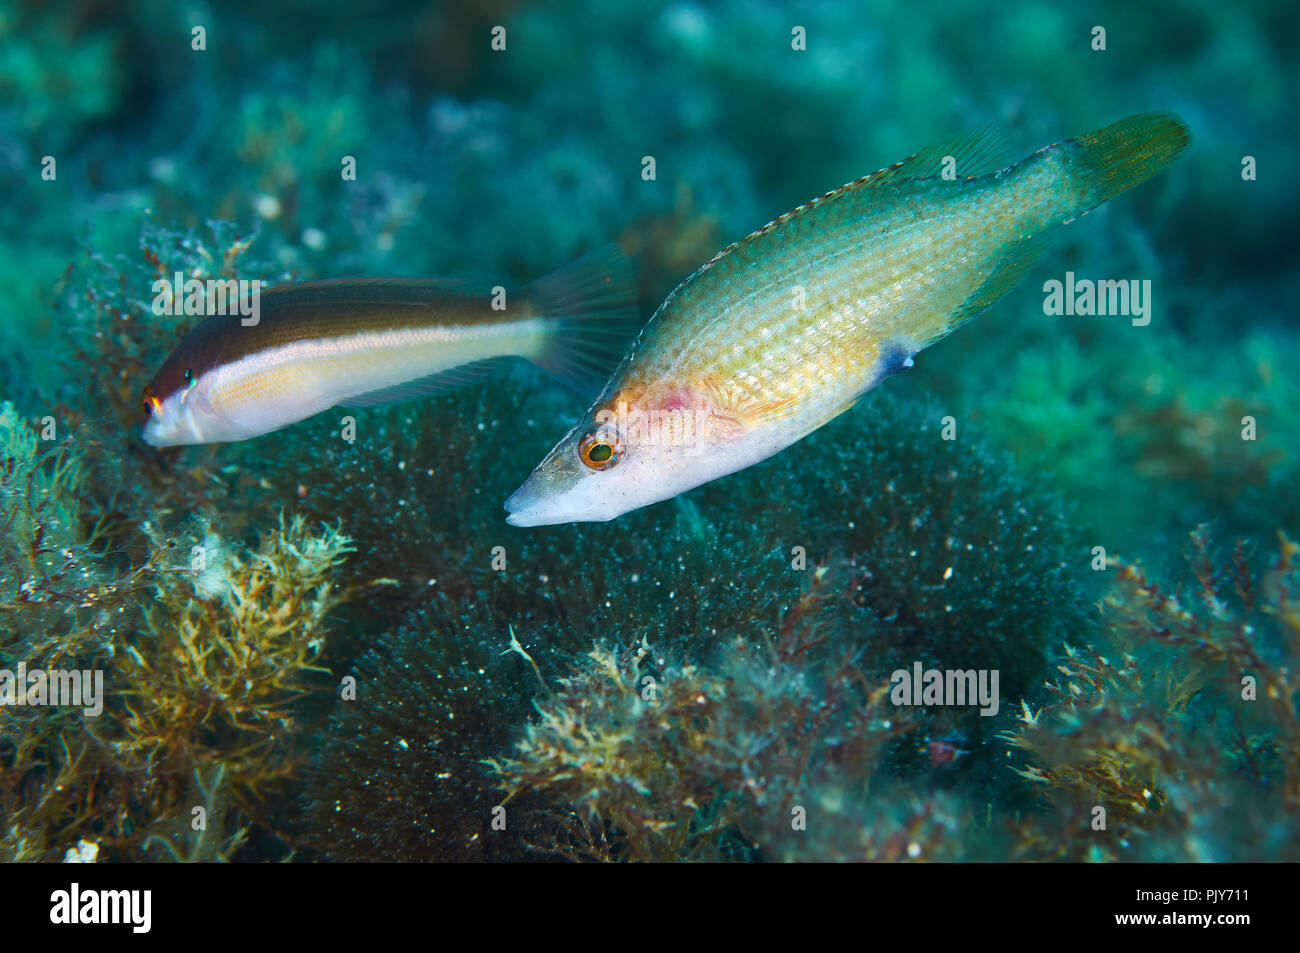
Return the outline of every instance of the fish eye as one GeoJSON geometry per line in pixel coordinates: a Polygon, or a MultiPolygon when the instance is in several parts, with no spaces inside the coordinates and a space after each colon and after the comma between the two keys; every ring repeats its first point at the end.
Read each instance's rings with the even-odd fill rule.
{"type": "Polygon", "coordinates": [[[145,414],[151,417],[160,412],[161,408],[161,402],[156,396],[150,387],[146,387],[142,394],[141,401],[141,406],[145,414]]]}
{"type": "Polygon", "coordinates": [[[625,452],[625,447],[617,432],[608,428],[602,427],[588,432],[578,444],[578,455],[584,465],[593,470],[600,471],[609,469],[614,466],[625,452]]]}

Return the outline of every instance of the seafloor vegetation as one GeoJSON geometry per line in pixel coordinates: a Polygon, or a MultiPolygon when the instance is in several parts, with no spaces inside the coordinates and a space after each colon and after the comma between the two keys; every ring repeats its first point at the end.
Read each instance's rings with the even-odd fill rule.
{"type": "Polygon", "coordinates": [[[1294,11],[1262,3],[1252,14],[1209,4],[1117,4],[1085,17],[1053,4],[953,5],[923,24],[898,4],[814,4],[798,14],[746,3],[431,7],[313,15],[305,31],[241,2],[212,17],[200,52],[183,11],[149,1],[112,13],[97,3],[0,8],[0,246],[0,669],[102,669],[104,709],[0,705],[0,857],[200,860],[1295,860],[1300,852],[1300,569],[1295,368],[1300,338],[1283,305],[1295,287],[1285,189],[1298,157],[1277,118],[1296,91],[1294,11]],[[501,503],[577,414],[581,401],[528,373],[426,401],[358,411],[354,443],[331,413],[245,444],[157,450],[139,440],[139,391],[189,321],[153,315],[151,281],[161,276],[291,279],[356,274],[541,273],[611,238],[639,257],[643,311],[726,242],[818,192],[900,158],[941,135],[1000,120],[1021,152],[1145,108],[1178,109],[1194,127],[1197,146],[1172,172],[1067,229],[1021,289],[830,425],[770,462],[616,521],[521,530],[505,525],[501,503]],[[1151,325],[1108,318],[1044,318],[1039,288],[1065,272],[1153,280],[1151,325]],[[893,705],[889,675],[912,665],[999,670],[1000,710],[893,705]],[[1107,24],[1109,50],[1088,49],[1093,22],[1107,24]],[[789,49],[794,23],[807,26],[809,50],[789,49]],[[488,47],[495,23],[508,26],[507,51],[488,47]],[[1259,155],[1259,179],[1242,180],[1243,155],[1259,155]],[[356,181],[339,178],[343,155],[358,159],[356,181]]]}

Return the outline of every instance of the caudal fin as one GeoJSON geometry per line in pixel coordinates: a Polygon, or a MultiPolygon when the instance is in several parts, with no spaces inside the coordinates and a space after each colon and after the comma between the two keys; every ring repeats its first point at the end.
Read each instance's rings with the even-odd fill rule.
{"type": "Polygon", "coordinates": [[[1071,157],[1072,172],[1080,176],[1087,187],[1087,211],[1158,174],[1175,160],[1191,143],[1190,127],[1179,117],[1167,112],[1137,114],[1071,140],[1079,147],[1071,157]]]}
{"type": "Polygon", "coordinates": [[[1168,112],[1136,114],[1096,131],[1046,147],[1015,166],[1039,177],[1030,181],[1025,197],[1027,237],[1009,246],[986,279],[935,333],[924,339],[923,344],[932,343],[983,311],[1009,291],[1035,264],[1050,230],[1088,212],[1122,192],[1151,178],[1171,164],[1191,143],[1190,129],[1180,117],[1168,112]],[[1047,185],[1041,174],[1047,169],[1047,185]]]}
{"type": "Polygon", "coordinates": [[[599,249],[532,282],[525,290],[534,309],[547,322],[548,332],[541,348],[532,361],[578,392],[595,394],[629,345],[640,324],[634,270],[631,263],[616,243],[599,249]]]}

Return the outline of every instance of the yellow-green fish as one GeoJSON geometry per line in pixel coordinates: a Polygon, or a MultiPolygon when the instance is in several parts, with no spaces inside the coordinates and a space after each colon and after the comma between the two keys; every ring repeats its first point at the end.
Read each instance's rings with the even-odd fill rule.
{"type": "Polygon", "coordinates": [[[912,364],[913,356],[995,302],[1025,274],[1040,251],[1040,237],[1154,175],[1171,163],[1191,142],[1187,124],[1169,113],[1148,113],[1043,148],[1021,162],[1000,168],[988,135],[926,149],[901,163],[853,182],[784,215],[720,253],[677,287],[643,329],[595,404],[506,502],[509,523],[521,526],[607,520],[755,464],[783,450],[843,412],[886,377],[912,364]]]}
{"type": "Polygon", "coordinates": [[[259,320],[248,326],[238,316],[210,315],[183,338],[142,393],[145,442],[157,446],[239,441],[271,432],[335,406],[356,407],[406,400],[441,392],[502,371],[517,358],[527,360],[590,395],[617,360],[638,321],[632,268],[617,245],[610,245],[516,290],[492,278],[348,278],[277,286],[261,296],[259,320]]]}

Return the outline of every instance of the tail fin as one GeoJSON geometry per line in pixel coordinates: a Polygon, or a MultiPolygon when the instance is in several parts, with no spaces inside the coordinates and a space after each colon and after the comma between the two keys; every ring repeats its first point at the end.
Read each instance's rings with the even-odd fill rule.
{"type": "Polygon", "coordinates": [[[532,357],[534,363],[577,391],[594,395],[628,347],[640,325],[633,266],[617,243],[597,250],[534,281],[524,289],[537,313],[548,322],[548,334],[538,353],[532,357]]]}
{"type": "Polygon", "coordinates": [[[1071,158],[1077,165],[1075,170],[1088,188],[1088,209],[1094,208],[1126,190],[1140,184],[1160,172],[1174,161],[1190,145],[1191,137],[1189,127],[1182,119],[1170,112],[1137,114],[1072,140],[1079,148],[1071,158]]]}

